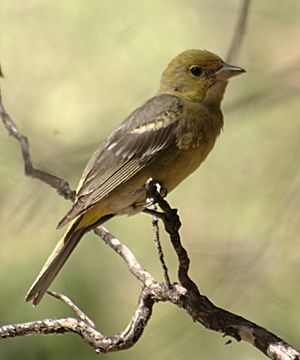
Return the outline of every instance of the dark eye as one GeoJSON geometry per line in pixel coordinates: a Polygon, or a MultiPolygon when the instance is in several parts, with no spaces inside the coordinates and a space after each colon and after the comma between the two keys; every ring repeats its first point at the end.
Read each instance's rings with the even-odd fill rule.
{"type": "Polygon", "coordinates": [[[198,66],[191,66],[189,70],[192,75],[196,77],[197,77],[201,76],[203,72],[201,68],[198,66]]]}

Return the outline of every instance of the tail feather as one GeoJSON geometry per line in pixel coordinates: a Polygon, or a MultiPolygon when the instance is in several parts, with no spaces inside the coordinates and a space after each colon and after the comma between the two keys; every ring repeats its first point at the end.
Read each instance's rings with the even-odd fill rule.
{"type": "Polygon", "coordinates": [[[82,218],[80,217],[74,220],[69,227],[64,236],[58,243],[49,257],[39,274],[35,281],[32,285],[26,296],[25,301],[32,301],[33,305],[38,305],[40,301],[46,292],[60,270],[84,234],[88,229],[84,228],[77,229],[76,228],[82,218]]]}

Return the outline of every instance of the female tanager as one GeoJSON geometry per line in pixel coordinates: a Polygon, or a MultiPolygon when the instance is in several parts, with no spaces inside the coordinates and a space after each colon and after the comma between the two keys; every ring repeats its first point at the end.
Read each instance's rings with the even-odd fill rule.
{"type": "Polygon", "coordinates": [[[124,214],[130,215],[140,212],[147,207],[145,183],[151,178],[169,192],[199,167],[213,147],[223,125],[223,118],[220,107],[228,79],[244,72],[242,68],[226,64],[221,58],[211,52],[199,50],[187,50],[174,58],[163,72],[158,93],[132,112],[100,147],[91,158],[84,171],[76,193],[76,199],[71,209],[59,223],[58,228],[70,223],[66,232],[55,248],[26,296],[26,301],[32,301],[34,305],[38,304],[52,282],[84,234],[114,216],[124,214]]]}

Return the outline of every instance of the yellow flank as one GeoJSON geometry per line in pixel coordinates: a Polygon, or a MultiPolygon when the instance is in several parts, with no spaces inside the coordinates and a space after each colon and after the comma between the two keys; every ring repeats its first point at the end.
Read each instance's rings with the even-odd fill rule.
{"type": "Polygon", "coordinates": [[[157,177],[158,181],[161,185],[167,189],[168,193],[171,191],[199,167],[204,160],[207,156],[210,150],[213,146],[215,141],[204,146],[197,147],[189,150],[190,151],[183,150],[178,153],[175,159],[171,162],[164,167],[158,168],[157,177]],[[176,161],[176,167],[172,164],[174,160],[176,161]]]}
{"type": "Polygon", "coordinates": [[[81,218],[76,227],[76,229],[86,228],[87,227],[94,223],[101,218],[109,214],[109,210],[108,208],[110,201],[111,200],[106,198],[89,209],[81,215],[79,215],[79,217],[81,216],[81,218]]]}

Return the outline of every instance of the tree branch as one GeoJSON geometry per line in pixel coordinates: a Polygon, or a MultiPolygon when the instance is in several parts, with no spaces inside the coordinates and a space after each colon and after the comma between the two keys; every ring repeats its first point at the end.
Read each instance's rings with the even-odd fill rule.
{"type": "Polygon", "coordinates": [[[19,142],[23,158],[25,175],[38,179],[52,187],[56,189],[58,193],[66,199],[75,200],[75,192],[71,190],[68,183],[63,179],[42,170],[34,168],[32,164],[31,157],[29,151],[29,146],[27,137],[22,134],[18,129],[16,125],[12,120],[5,110],[2,99],[1,90],[0,91],[0,117],[1,117],[5,127],[8,131],[10,136],[12,136],[19,142]]]}
{"type": "Polygon", "coordinates": [[[106,336],[102,334],[94,328],[94,323],[90,320],[86,321],[87,317],[83,313],[71,300],[64,295],[54,293],[55,298],[64,301],[78,315],[79,313],[83,320],[79,320],[75,318],[47,319],[18,324],[7,325],[0,327],[0,338],[5,339],[21,336],[27,336],[37,334],[44,335],[70,333],[74,333],[78,335],[98,353],[104,353],[124,350],[133,346],[141,336],[152,313],[152,309],[155,302],[160,301],[170,301],[174,303],[180,302],[179,298],[184,293],[184,289],[177,285],[170,289],[165,285],[153,284],[144,287],[141,293],[137,307],[129,324],[124,331],[113,336],[106,336]]]}
{"type": "MultiPolygon", "coordinates": [[[[152,216],[152,223],[154,234],[154,240],[159,258],[162,267],[164,278],[164,280],[168,287],[171,287],[171,281],[169,275],[167,266],[165,262],[164,256],[161,244],[159,230],[159,219],[154,213],[152,216]]],[[[156,205],[154,205],[155,207],[156,209],[156,205]]]]}
{"type": "Polygon", "coordinates": [[[109,232],[107,230],[104,226],[99,226],[93,230],[94,232],[101,237],[104,242],[108,245],[119,255],[120,255],[127,265],[131,273],[140,281],[147,286],[152,284],[156,282],[150,273],[144,270],[128,247],[123,244],[114,236],[109,232]]]}
{"type": "Polygon", "coordinates": [[[233,60],[237,58],[237,55],[240,50],[246,31],[250,5],[251,4],[251,0],[244,0],[242,6],[240,13],[240,14],[234,33],[233,38],[226,57],[226,61],[229,63],[233,60]]]}

